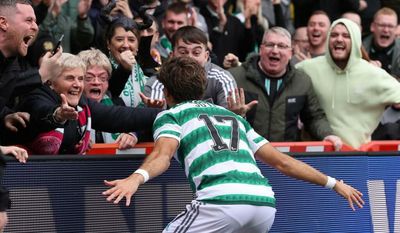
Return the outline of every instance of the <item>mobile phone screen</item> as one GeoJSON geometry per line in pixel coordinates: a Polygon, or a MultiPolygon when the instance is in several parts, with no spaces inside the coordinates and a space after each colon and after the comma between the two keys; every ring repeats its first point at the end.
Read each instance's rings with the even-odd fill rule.
{"type": "Polygon", "coordinates": [[[64,35],[63,33],[57,43],[52,52],[52,54],[55,54],[57,52],[61,45],[61,43],[64,37],[64,35]]]}

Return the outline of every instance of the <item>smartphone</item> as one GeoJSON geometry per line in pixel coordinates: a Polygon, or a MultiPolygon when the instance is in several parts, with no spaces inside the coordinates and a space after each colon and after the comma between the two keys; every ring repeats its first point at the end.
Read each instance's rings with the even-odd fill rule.
{"type": "Polygon", "coordinates": [[[55,54],[57,52],[61,45],[61,43],[64,37],[64,34],[62,34],[56,45],[52,51],[52,54],[55,54]]]}

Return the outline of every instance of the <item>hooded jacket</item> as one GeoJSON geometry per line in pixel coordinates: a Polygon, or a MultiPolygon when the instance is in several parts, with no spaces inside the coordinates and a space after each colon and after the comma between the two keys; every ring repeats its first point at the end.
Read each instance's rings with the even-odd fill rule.
{"type": "Polygon", "coordinates": [[[390,75],[386,71],[371,64],[361,58],[361,34],[357,25],[351,21],[346,19],[340,19],[333,22],[328,34],[326,45],[326,51],[329,51],[329,38],[332,30],[337,24],[343,24],[347,29],[350,35],[351,41],[351,50],[347,64],[344,69],[339,68],[333,60],[331,56],[330,52],[325,53],[325,55],[301,62],[296,65],[297,68],[304,71],[310,76],[317,95],[330,123],[335,135],[339,136],[347,144],[355,148],[359,148],[362,144],[367,143],[371,140],[371,134],[378,124],[381,116],[384,111],[386,106],[396,103],[400,103],[400,83],[390,75]]]}
{"type": "Polygon", "coordinates": [[[282,79],[283,82],[273,103],[270,102],[264,84],[264,78],[257,67],[258,66],[259,56],[252,56],[240,66],[229,70],[236,81],[238,86],[245,90],[246,103],[256,99],[259,103],[252,110],[247,113],[247,119],[252,125],[257,133],[271,141],[300,141],[300,131],[298,128],[298,119],[300,118],[308,132],[317,140],[321,140],[325,137],[334,134],[332,130],[314,92],[310,78],[303,72],[295,69],[288,64],[287,71],[282,79]]]}

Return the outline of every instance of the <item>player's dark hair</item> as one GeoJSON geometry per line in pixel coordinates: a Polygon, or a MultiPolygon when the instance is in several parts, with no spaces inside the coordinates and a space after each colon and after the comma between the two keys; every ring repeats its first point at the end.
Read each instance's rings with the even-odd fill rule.
{"type": "Polygon", "coordinates": [[[167,91],[174,99],[175,103],[180,103],[185,101],[194,100],[198,100],[202,99],[205,90],[206,84],[206,76],[204,68],[197,62],[193,59],[188,57],[175,57],[170,59],[162,65],[159,75],[158,80],[163,84],[167,91]]]}

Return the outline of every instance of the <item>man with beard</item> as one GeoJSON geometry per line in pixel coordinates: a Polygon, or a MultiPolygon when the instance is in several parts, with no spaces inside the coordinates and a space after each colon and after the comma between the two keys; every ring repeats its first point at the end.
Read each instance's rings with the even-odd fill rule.
{"type": "Polygon", "coordinates": [[[398,79],[400,78],[400,68],[399,64],[400,60],[400,39],[396,39],[396,29],[398,22],[398,17],[395,11],[389,8],[384,7],[375,13],[374,19],[370,26],[370,29],[372,33],[371,35],[364,39],[363,43],[371,59],[380,61],[382,68],[386,70],[391,75],[398,79]]]}
{"type": "Polygon", "coordinates": [[[381,116],[387,106],[394,104],[397,108],[400,107],[400,83],[393,78],[384,70],[369,63],[361,57],[361,33],[359,27],[353,22],[347,19],[339,19],[333,23],[328,33],[328,40],[326,46],[330,51],[321,56],[298,63],[296,67],[306,72],[311,78],[315,91],[335,134],[342,138],[346,144],[358,149],[362,144],[367,143],[371,140],[371,135],[373,131],[378,125],[381,116]]]}
{"type": "MultiPolygon", "coordinates": [[[[12,98],[40,86],[51,77],[60,71],[56,61],[60,55],[60,52],[52,57],[50,53],[44,56],[42,67],[38,70],[29,69],[22,57],[26,56],[28,47],[34,40],[38,32],[38,28],[34,11],[29,1],[23,0],[2,0],[0,3],[0,123],[0,130],[3,136],[9,137],[10,133],[5,133],[5,127],[13,131],[17,131],[17,127],[24,127],[29,119],[29,114],[21,112],[12,113],[14,112],[6,106],[12,98]]],[[[7,216],[6,211],[10,206],[10,201],[8,192],[6,188],[0,186],[0,232],[2,232],[7,222],[7,216]]],[[[13,152],[9,150],[0,150],[0,154],[3,152],[8,154],[16,151],[26,157],[26,151],[15,147],[13,152]]],[[[5,164],[4,158],[0,157],[0,181],[2,180],[5,164]]]]}

